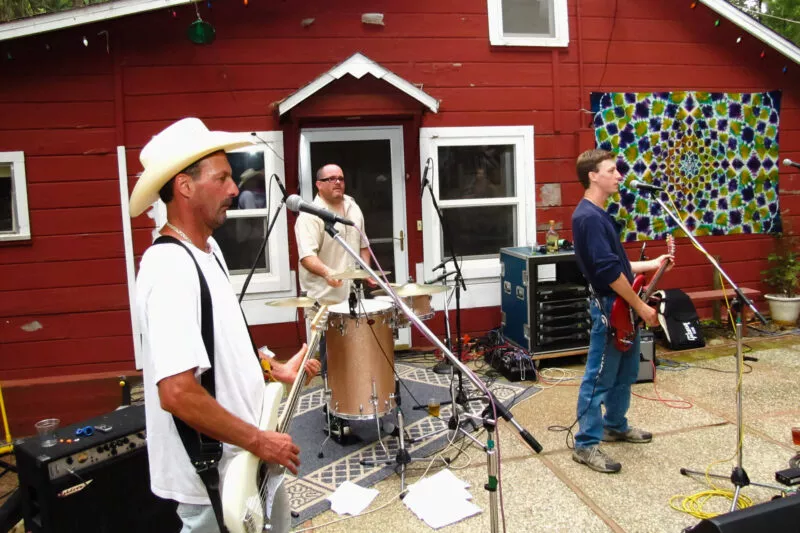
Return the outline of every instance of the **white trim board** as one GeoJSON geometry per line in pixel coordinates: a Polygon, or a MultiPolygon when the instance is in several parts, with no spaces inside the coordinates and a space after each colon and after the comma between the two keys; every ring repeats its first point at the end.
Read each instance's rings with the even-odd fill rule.
{"type": "Polygon", "coordinates": [[[426,93],[411,83],[400,77],[358,52],[320,76],[285,99],[279,105],[279,112],[281,116],[332,82],[348,74],[360,80],[364,75],[369,74],[388,83],[417,100],[436,114],[438,111],[439,101],[426,93]]]}
{"type": "Polygon", "coordinates": [[[133,243],[132,234],[132,222],[129,209],[128,182],[125,146],[117,146],[118,169],[120,193],[123,237],[125,254],[126,275],[132,328],[135,363],[135,369],[142,369],[141,350],[141,330],[139,326],[136,303],[136,287],[133,243]]]}

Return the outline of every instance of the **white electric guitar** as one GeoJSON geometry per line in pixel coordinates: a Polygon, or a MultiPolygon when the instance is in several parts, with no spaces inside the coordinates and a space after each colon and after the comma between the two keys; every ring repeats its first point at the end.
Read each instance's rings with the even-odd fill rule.
{"type": "MultiPolygon", "coordinates": [[[[265,505],[271,509],[275,491],[279,487],[286,468],[277,464],[262,462],[257,456],[244,450],[232,459],[225,474],[221,495],[224,523],[230,533],[261,533],[270,520],[265,516],[265,505]]],[[[315,352],[327,322],[327,306],[322,306],[312,321],[311,328],[312,333],[305,356],[288,396],[280,420],[278,414],[284,390],[283,384],[275,382],[267,384],[264,394],[259,429],[267,431],[287,432],[299,399],[299,393],[306,380],[305,364],[315,352]]]]}

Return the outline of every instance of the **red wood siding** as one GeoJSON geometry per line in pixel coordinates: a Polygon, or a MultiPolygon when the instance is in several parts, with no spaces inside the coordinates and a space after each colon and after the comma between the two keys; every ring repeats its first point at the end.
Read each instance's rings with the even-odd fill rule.
{"type": "MultiPolygon", "coordinates": [[[[33,240],[0,245],[0,379],[128,368],[133,366],[115,147],[124,143],[131,187],[140,168],[137,153],[152,135],[173,121],[191,114],[203,118],[211,128],[243,131],[284,129],[287,190],[297,191],[297,123],[277,119],[275,104],[358,51],[441,100],[440,112],[415,117],[413,104],[400,114],[371,119],[370,124],[403,124],[406,155],[409,265],[422,262],[422,234],[412,227],[420,215],[419,192],[418,127],[529,125],[535,126],[535,183],[561,186],[561,205],[537,208],[538,226],[555,218],[564,237],[570,238],[570,214],[583,193],[574,176],[574,158],[592,143],[588,105],[591,91],[715,90],[732,92],[782,89],[781,156],[800,159],[800,103],[798,65],[782,73],[785,60],[770,50],[758,58],[765,46],[746,35],[735,45],[740,32],[726,22],[715,28],[717,16],[704,7],[666,0],[569,0],[570,45],[563,49],[490,46],[485,0],[371,1],[368,10],[385,13],[385,27],[362,25],[363,1],[300,0],[291,2],[217,2],[211,11],[201,4],[202,16],[217,28],[217,40],[210,46],[196,46],[186,40],[185,29],[195,18],[193,5],[176,7],[177,19],[168,9],[7,42],[14,59],[0,61],[0,151],[24,150],[33,240]],[[21,326],[39,321],[43,328],[26,332],[21,326]],[[315,23],[303,28],[299,21],[312,17],[315,23]],[[108,52],[101,30],[109,31],[108,52]],[[86,34],[91,46],[80,44],[86,34]]],[[[772,246],[769,236],[737,236],[701,239],[742,285],[764,290],[759,273],[772,246]]],[[[664,284],[692,290],[711,287],[711,269],[684,238],[678,242],[678,265],[664,284]]],[[[349,125],[335,116],[359,111],[359,101],[325,99],[325,89],[292,114],[300,120],[349,125]]],[[[781,199],[786,221],[797,226],[800,203],[800,174],[781,167],[781,199]]],[[[303,335],[285,335],[285,325],[254,327],[256,340],[290,354],[303,335]]],[[[480,308],[463,312],[466,333],[480,334],[499,325],[499,309],[480,308]]],[[[133,221],[136,256],[150,243],[151,219],[140,217],[133,221]]],[[[376,110],[398,103],[391,93],[373,93],[376,110]]],[[[294,236],[289,231],[290,258],[295,265],[294,236]]],[[[343,80],[342,84],[368,88],[371,84],[343,80]]],[[[439,316],[431,322],[436,332],[444,330],[439,316]]]]}

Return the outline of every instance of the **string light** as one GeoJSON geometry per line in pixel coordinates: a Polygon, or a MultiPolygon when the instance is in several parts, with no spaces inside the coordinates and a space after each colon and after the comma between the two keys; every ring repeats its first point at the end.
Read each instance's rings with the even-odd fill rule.
{"type": "Polygon", "coordinates": [[[719,27],[721,23],[721,21],[720,19],[716,19],[714,23],[715,27],[719,27]]]}
{"type": "Polygon", "coordinates": [[[742,38],[740,35],[736,40],[736,44],[740,44],[742,40],[742,38]]]}
{"type": "Polygon", "coordinates": [[[695,9],[697,6],[697,2],[693,2],[690,4],[690,8],[692,9],[695,9]]]}
{"type": "Polygon", "coordinates": [[[172,10],[171,11],[172,18],[177,18],[177,13],[174,9],[172,10]]]}
{"type": "Polygon", "coordinates": [[[244,6],[248,6],[249,2],[248,0],[243,0],[244,6]]]}
{"type": "Polygon", "coordinates": [[[9,51],[7,51],[7,55],[6,56],[9,61],[13,60],[13,56],[11,52],[9,51]]]}
{"type": "Polygon", "coordinates": [[[785,75],[788,71],[788,67],[786,66],[784,66],[782,70],[782,71],[785,75]]]}
{"type": "Polygon", "coordinates": [[[86,36],[83,36],[82,41],[84,47],[88,47],[89,42],[86,36]]]}
{"type": "Polygon", "coordinates": [[[760,58],[763,59],[765,58],[766,54],[764,50],[762,50],[760,54],[760,58]]]}

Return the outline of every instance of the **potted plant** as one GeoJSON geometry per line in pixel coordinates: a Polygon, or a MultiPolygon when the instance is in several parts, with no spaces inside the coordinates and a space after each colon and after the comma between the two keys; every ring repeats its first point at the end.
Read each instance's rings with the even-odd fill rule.
{"type": "Polygon", "coordinates": [[[800,289],[800,256],[794,249],[794,238],[784,237],[783,234],[777,234],[776,251],[767,256],[769,267],[760,273],[765,276],[763,280],[766,285],[775,292],[764,296],[769,303],[772,320],[778,324],[795,325],[800,315],[800,297],[798,293],[800,289]]]}

